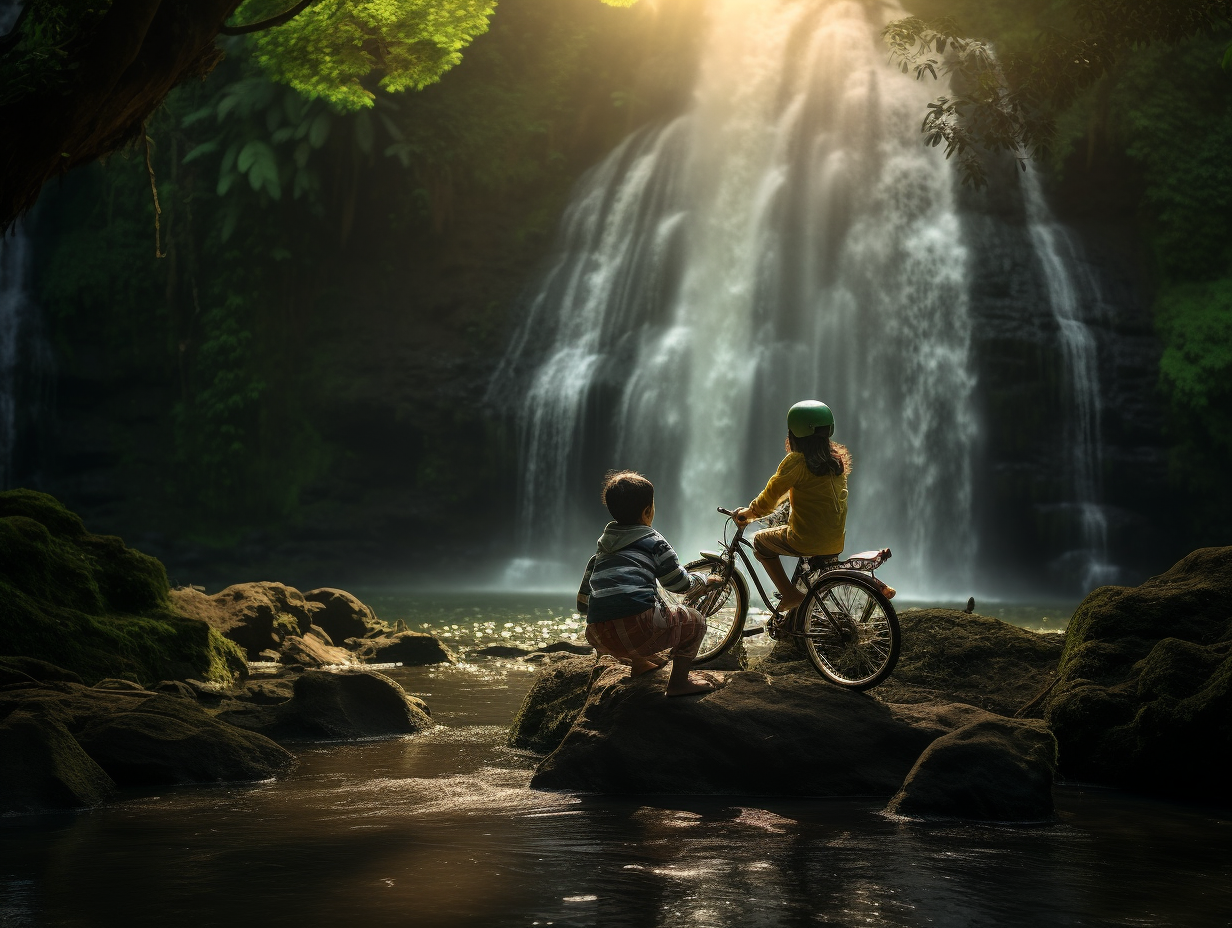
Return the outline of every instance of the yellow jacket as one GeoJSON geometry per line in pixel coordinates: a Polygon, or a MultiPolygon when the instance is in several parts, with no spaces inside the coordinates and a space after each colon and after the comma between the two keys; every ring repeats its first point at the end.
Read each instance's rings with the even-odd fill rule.
{"type": "Polygon", "coordinates": [[[790,498],[791,510],[788,526],[787,543],[805,555],[827,555],[840,553],[844,546],[848,496],[846,475],[815,475],[808,470],[803,453],[791,452],[783,460],[761,494],[749,506],[757,516],[767,515],[777,507],[785,495],[790,498]]]}

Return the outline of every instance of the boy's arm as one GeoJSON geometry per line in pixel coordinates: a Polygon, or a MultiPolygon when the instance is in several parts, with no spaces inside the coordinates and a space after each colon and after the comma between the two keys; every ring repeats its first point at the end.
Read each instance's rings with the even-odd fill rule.
{"type": "Polygon", "coordinates": [[[578,591],[576,604],[579,615],[583,617],[587,617],[589,599],[591,590],[591,578],[598,555],[592,555],[587,565],[578,591]]]}
{"type": "Polygon", "coordinates": [[[674,550],[666,540],[660,536],[652,549],[652,555],[655,565],[656,580],[667,590],[679,594],[688,594],[698,589],[706,583],[703,575],[688,573],[681,564],[674,550]]]}

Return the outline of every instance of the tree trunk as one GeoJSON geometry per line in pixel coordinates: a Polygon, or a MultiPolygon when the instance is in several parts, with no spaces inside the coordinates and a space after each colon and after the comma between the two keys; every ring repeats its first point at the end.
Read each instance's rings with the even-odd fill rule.
{"type": "Polygon", "coordinates": [[[36,202],[44,183],[76,166],[96,160],[138,137],[146,120],[176,84],[191,77],[205,77],[223,57],[213,40],[240,0],[116,0],[94,30],[67,49],[77,68],[61,73],[69,83],[38,89],[0,108],[0,125],[4,126],[4,142],[0,150],[0,229],[5,230],[36,202]]]}

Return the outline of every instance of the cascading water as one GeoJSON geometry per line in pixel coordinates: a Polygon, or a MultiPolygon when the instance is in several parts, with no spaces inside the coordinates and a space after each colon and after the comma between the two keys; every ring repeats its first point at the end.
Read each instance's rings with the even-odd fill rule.
{"type": "Polygon", "coordinates": [[[17,398],[20,355],[19,346],[22,340],[29,304],[26,286],[28,262],[28,242],[20,224],[10,237],[0,239],[0,489],[8,488],[12,482],[13,459],[17,435],[17,398]]]}
{"type": "Polygon", "coordinates": [[[493,382],[493,396],[520,397],[521,523],[527,552],[577,565],[597,535],[596,489],[603,471],[614,466],[638,468],[656,482],[661,525],[683,554],[711,545],[720,524],[713,507],[746,503],[781,458],[786,408],[801,398],[823,398],[837,411],[837,434],[854,452],[847,549],[888,545],[895,550],[895,583],[920,596],[967,590],[974,543],[970,473],[974,438],[967,256],[954,203],[952,172],[938,152],[922,146],[915,126],[933,88],[904,79],[887,64],[879,28],[904,12],[845,0],[710,0],[705,44],[692,107],[674,122],[634,134],[581,182],[562,222],[558,256],[529,299],[527,318],[493,382]]]}
{"type": "MultiPolygon", "coordinates": [[[[1071,477],[1081,548],[1066,555],[1067,559],[1079,561],[1076,569],[1086,590],[1116,580],[1118,569],[1108,561],[1108,526],[1100,494],[1102,462],[1101,422],[1101,399],[1096,339],[1082,316],[1078,249],[1071,233],[1056,221],[1044,197],[1038,177],[1033,171],[1026,171],[1021,180],[1029,232],[1035,253],[1043,268],[1050,305],[1058,326],[1059,338],[1066,367],[1067,407],[1071,411],[1063,435],[1070,452],[1071,477]]],[[[1088,288],[1095,282],[1087,280],[1088,288]]]]}

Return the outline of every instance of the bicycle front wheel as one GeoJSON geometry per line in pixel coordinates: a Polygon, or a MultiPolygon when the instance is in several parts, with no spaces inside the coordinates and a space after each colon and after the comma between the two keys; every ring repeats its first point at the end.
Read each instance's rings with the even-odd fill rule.
{"type": "Polygon", "coordinates": [[[811,586],[800,608],[805,649],[814,666],[825,678],[842,687],[859,690],[871,688],[885,679],[893,670],[898,658],[901,643],[896,611],[873,582],[859,575],[841,575],[823,578],[811,586]]]}
{"type": "MultiPolygon", "coordinates": [[[[748,590],[743,578],[735,569],[723,585],[712,588],[695,600],[686,602],[683,596],[659,589],[666,602],[676,605],[686,605],[699,610],[707,621],[707,631],[693,663],[700,664],[715,659],[735,644],[741,638],[748,609],[748,590]]],[[[683,565],[688,572],[706,574],[719,572],[725,567],[720,560],[709,558],[702,558],[683,565]]]]}

